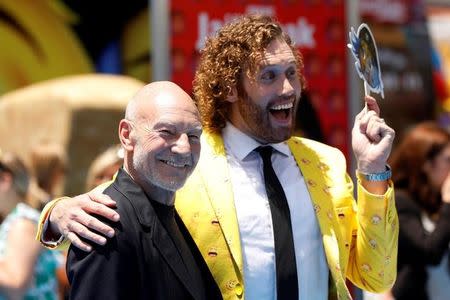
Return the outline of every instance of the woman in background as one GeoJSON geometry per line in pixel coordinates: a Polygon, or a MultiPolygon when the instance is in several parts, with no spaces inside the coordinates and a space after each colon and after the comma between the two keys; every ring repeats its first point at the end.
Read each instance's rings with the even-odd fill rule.
{"type": "Polygon", "coordinates": [[[40,142],[31,149],[30,153],[31,169],[38,186],[52,198],[53,198],[62,194],[64,181],[68,163],[67,155],[61,144],[50,142],[40,142]]]}
{"type": "Polygon", "coordinates": [[[120,144],[111,146],[96,157],[89,167],[86,184],[86,190],[89,191],[101,184],[112,179],[117,170],[122,166],[123,162],[124,153],[122,148],[120,144]]]}
{"type": "Polygon", "coordinates": [[[36,228],[40,212],[48,195],[37,188],[30,178],[28,171],[18,157],[10,153],[4,153],[0,152],[0,201],[10,201],[15,202],[16,206],[6,217],[0,227],[0,299],[58,299],[57,282],[55,272],[61,261],[59,252],[47,250],[41,246],[39,242],[35,240],[36,228]]]}
{"type": "Polygon", "coordinates": [[[390,164],[393,171],[393,180],[395,188],[396,203],[400,224],[398,258],[398,273],[396,282],[392,290],[392,295],[396,300],[409,299],[450,299],[450,277],[448,259],[449,253],[450,229],[450,134],[433,122],[424,122],[409,130],[391,155],[390,164]]]}

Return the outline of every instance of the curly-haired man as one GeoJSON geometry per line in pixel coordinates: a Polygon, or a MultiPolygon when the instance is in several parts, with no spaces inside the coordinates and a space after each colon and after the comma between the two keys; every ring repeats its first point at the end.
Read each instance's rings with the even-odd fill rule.
{"type": "MultiPolygon", "coordinates": [[[[265,16],[244,16],[224,26],[212,37],[207,40],[194,81],[194,94],[204,127],[201,156],[197,168],[175,198],[177,210],[199,248],[225,299],[326,299],[330,298],[349,299],[351,295],[346,285],[346,278],[363,289],[378,292],[391,288],[396,276],[396,261],[398,226],[389,167],[385,164],[391,150],[394,132],[379,116],[380,110],[374,98],[365,97],[366,107],[356,116],[352,136],[352,144],[358,167],[357,177],[358,203],[353,197],[353,184],[346,171],[345,158],[339,150],[311,140],[292,136],[296,110],[304,83],[301,73],[303,63],[290,38],[273,18],[265,16]]],[[[99,234],[112,235],[111,229],[88,214],[93,212],[116,221],[119,217],[102,203],[112,205],[112,199],[90,192],[68,201],[55,202],[42,214],[48,218],[51,207],[49,232],[59,232],[67,235],[74,245],[89,250],[88,240],[104,244],[107,240],[99,234]]]]}

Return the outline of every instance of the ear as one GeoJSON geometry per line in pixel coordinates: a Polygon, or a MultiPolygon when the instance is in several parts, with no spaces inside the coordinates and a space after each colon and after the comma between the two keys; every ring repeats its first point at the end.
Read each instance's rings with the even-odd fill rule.
{"type": "Polygon", "coordinates": [[[238,99],[238,95],[237,91],[236,86],[235,86],[231,88],[229,93],[226,98],[226,102],[227,101],[231,103],[233,103],[237,101],[238,99]]]}
{"type": "Polygon", "coordinates": [[[130,121],[125,119],[122,119],[119,124],[119,138],[121,142],[123,148],[127,151],[133,151],[134,147],[134,142],[132,138],[132,125],[130,121]]]}

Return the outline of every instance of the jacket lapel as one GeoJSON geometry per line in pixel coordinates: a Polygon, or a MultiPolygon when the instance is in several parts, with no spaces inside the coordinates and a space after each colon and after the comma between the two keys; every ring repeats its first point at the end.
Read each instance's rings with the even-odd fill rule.
{"type": "Polygon", "coordinates": [[[200,299],[200,295],[199,295],[197,290],[195,290],[191,284],[191,280],[184,263],[176,247],[165,229],[159,221],[155,219],[155,223],[153,234],[153,238],[155,246],[163,257],[166,262],[170,267],[181,282],[187,289],[194,299],[200,299]]]}
{"type": "Polygon", "coordinates": [[[335,229],[339,228],[332,200],[333,181],[328,172],[331,167],[323,162],[324,159],[319,157],[317,152],[306,146],[302,139],[296,138],[292,138],[287,142],[301,171],[310,195],[319,225],[321,231],[324,249],[331,275],[338,288],[345,288],[345,282],[343,279],[339,259],[339,246],[336,235],[335,229]]]}
{"type": "Polygon", "coordinates": [[[175,274],[190,293],[194,299],[199,299],[200,297],[197,292],[190,283],[189,275],[182,259],[175,245],[160,221],[157,217],[150,200],[143,191],[130,177],[123,169],[120,169],[117,175],[117,187],[125,197],[127,197],[133,206],[139,222],[142,227],[153,228],[151,239],[153,239],[154,245],[158,250],[163,258],[175,274]]]}
{"type": "Polygon", "coordinates": [[[224,144],[220,135],[214,134],[205,134],[202,136],[206,139],[206,143],[210,146],[202,148],[203,161],[208,163],[199,164],[200,171],[205,178],[206,188],[209,195],[214,195],[214,201],[211,201],[212,208],[213,207],[218,221],[233,258],[241,273],[243,272],[242,255],[240,245],[240,240],[237,216],[234,203],[234,197],[224,144]]]}

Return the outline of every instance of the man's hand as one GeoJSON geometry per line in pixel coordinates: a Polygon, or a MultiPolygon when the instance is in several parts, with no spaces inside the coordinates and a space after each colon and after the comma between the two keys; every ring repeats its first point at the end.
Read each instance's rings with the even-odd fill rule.
{"type": "Polygon", "coordinates": [[[356,158],[358,171],[365,173],[379,173],[385,171],[386,162],[390,154],[395,133],[393,129],[388,126],[380,116],[380,110],[376,101],[373,97],[367,96],[365,97],[366,107],[356,116],[354,126],[352,132],[352,146],[356,158]]]}
{"type": "Polygon", "coordinates": [[[73,245],[85,251],[91,251],[92,247],[79,238],[82,237],[95,243],[102,245],[106,244],[106,238],[101,235],[111,237],[115,234],[113,228],[104,224],[90,214],[99,215],[113,221],[119,221],[119,214],[109,207],[115,207],[115,202],[110,197],[95,190],[88,193],[80,195],[73,198],[62,199],[56,204],[52,210],[49,218],[50,226],[50,230],[55,233],[60,233],[67,237],[73,245]],[[94,230],[100,234],[90,231],[94,230]]]}

